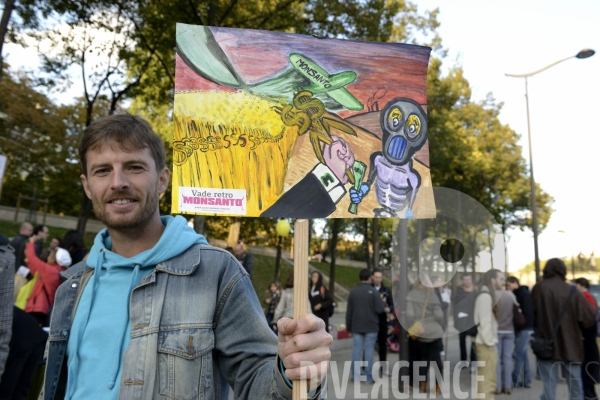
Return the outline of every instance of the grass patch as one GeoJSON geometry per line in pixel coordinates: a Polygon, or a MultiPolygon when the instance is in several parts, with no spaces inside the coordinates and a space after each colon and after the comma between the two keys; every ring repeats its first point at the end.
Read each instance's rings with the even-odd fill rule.
{"type": "MultiPolygon", "coordinates": [[[[253,286],[262,305],[266,306],[263,297],[266,290],[268,290],[270,284],[274,279],[276,258],[262,255],[258,255],[252,254],[254,262],[253,268],[252,279],[253,286]]],[[[283,260],[281,261],[280,276],[280,284],[283,286],[287,278],[289,273],[293,271],[293,266],[283,260]]]]}
{"type": "MultiPolygon", "coordinates": [[[[18,222],[0,221],[0,232],[9,238],[16,237],[19,233],[19,228],[22,223],[18,222]]],[[[49,232],[49,236],[46,242],[44,247],[48,246],[52,237],[56,236],[62,239],[67,231],[69,231],[69,229],[48,226],[49,232]]],[[[91,249],[96,234],[87,232],[84,236],[84,243],[88,251],[91,249]]]]}
{"type": "MultiPolygon", "coordinates": [[[[358,284],[360,283],[359,274],[360,268],[346,266],[340,265],[336,263],[335,282],[348,290],[350,290],[358,284]]],[[[330,270],[330,263],[316,262],[311,261],[310,264],[315,267],[325,275],[329,276],[330,270]]]]}

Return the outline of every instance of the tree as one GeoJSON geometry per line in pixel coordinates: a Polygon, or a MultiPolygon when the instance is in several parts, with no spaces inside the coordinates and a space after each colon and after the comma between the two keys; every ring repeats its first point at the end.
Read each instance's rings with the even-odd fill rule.
{"type": "Polygon", "coordinates": [[[74,195],[82,189],[79,179],[80,169],[76,152],[78,141],[78,131],[80,122],[81,108],[77,105],[60,107],[52,103],[45,95],[34,90],[34,83],[31,77],[23,73],[13,75],[6,73],[0,84],[0,108],[7,115],[7,119],[0,119],[0,152],[8,156],[8,161],[2,193],[2,203],[13,206],[16,202],[19,193],[30,196],[34,191],[39,199],[48,198],[50,203],[50,211],[56,213],[72,214],[78,207],[79,202],[74,195]]]}

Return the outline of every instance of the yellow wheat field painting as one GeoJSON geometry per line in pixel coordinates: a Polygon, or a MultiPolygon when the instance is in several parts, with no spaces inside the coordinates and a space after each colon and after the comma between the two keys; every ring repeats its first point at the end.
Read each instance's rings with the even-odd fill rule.
{"type": "Polygon", "coordinates": [[[249,30],[230,29],[178,24],[174,119],[173,166],[173,212],[185,214],[259,216],[286,218],[374,217],[433,218],[435,214],[429,167],[425,85],[430,48],[411,45],[322,39],[299,35],[249,30]]]}

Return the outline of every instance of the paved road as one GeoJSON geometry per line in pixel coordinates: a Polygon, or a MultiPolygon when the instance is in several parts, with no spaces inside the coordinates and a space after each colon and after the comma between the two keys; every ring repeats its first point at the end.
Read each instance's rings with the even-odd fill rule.
{"type": "MultiPolygon", "coordinates": [[[[421,399],[429,398],[446,399],[474,399],[476,391],[472,386],[476,387],[474,380],[476,374],[471,374],[468,368],[460,369],[457,378],[451,373],[446,392],[440,395],[430,394],[414,394],[409,397],[400,395],[398,391],[398,377],[393,378],[385,377],[379,383],[372,385],[353,383],[349,380],[349,363],[344,371],[344,362],[351,360],[351,345],[352,339],[344,339],[336,342],[332,354],[332,363],[328,377],[329,382],[328,399],[393,399],[398,398],[421,399]],[[460,390],[457,390],[457,382],[460,390]]],[[[529,389],[522,388],[513,390],[511,395],[497,395],[496,398],[500,400],[538,400],[542,392],[542,381],[534,379],[532,383],[533,387],[529,389]]],[[[458,335],[452,335],[447,338],[445,360],[450,371],[454,372],[460,357],[458,335]]],[[[559,383],[557,390],[557,399],[568,399],[567,385],[559,383]]],[[[336,325],[343,322],[343,315],[336,314],[332,320],[330,325],[336,325]]],[[[388,360],[392,363],[399,362],[398,353],[388,353],[388,360]]],[[[535,366],[535,357],[529,350],[530,365],[535,366]]],[[[451,327],[448,332],[452,333],[453,329],[451,327]]],[[[375,358],[377,362],[377,352],[375,358]]]]}

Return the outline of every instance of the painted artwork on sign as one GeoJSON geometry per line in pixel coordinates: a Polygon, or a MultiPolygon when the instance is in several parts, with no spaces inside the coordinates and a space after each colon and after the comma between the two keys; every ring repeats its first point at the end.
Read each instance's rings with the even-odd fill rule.
{"type": "Polygon", "coordinates": [[[435,218],[435,210],[429,166],[428,130],[425,85],[430,48],[413,45],[322,39],[302,35],[178,24],[174,118],[172,212],[186,214],[260,216],[285,218],[374,217],[435,218]]]}

